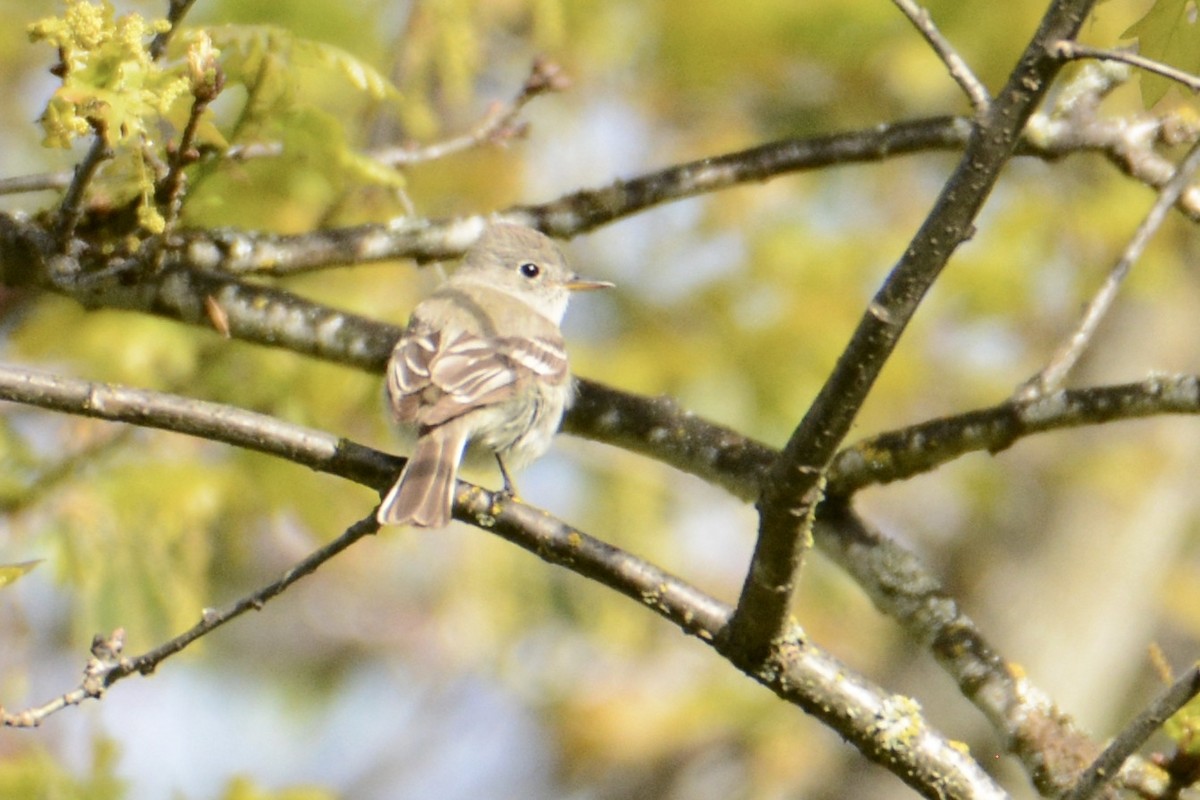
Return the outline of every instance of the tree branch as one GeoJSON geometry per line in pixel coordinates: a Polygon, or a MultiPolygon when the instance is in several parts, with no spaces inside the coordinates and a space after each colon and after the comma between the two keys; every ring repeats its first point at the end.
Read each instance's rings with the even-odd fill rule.
{"type": "Polygon", "coordinates": [[[543,58],[536,58],[529,75],[515,97],[506,104],[496,103],[476,126],[465,134],[443,141],[421,146],[404,146],[385,148],[373,151],[369,156],[380,162],[396,168],[444,158],[486,143],[501,143],[524,134],[526,126],[519,122],[520,113],[529,102],[542,94],[566,90],[570,83],[558,65],[543,58]]]}
{"type": "Polygon", "coordinates": [[[324,432],[284,422],[270,416],[226,405],[166,393],[63,377],[0,364],[0,399],[66,413],[182,433],[276,456],[315,470],[340,476],[380,490],[388,486],[403,462],[352,442],[324,432]]]}
{"type": "MultiPolygon", "coordinates": [[[[671,167],[594,190],[583,190],[546,203],[513,207],[490,216],[536,226],[556,236],[569,238],[659,204],[797,172],[848,163],[869,163],[912,153],[962,150],[970,135],[971,123],[962,117],[939,117],[808,139],[788,139],[671,167]]],[[[291,235],[235,230],[174,233],[162,242],[166,264],[238,274],[285,275],[349,264],[403,258],[424,262],[458,257],[478,236],[486,222],[483,215],[443,220],[404,220],[291,235]]],[[[1052,160],[1083,151],[1101,154],[1128,176],[1158,189],[1174,175],[1174,164],[1153,150],[1156,143],[1174,145],[1196,141],[1195,125],[1180,117],[1106,120],[1095,117],[1094,103],[1088,102],[1088,115],[1039,116],[1018,142],[1017,154],[1052,160]]],[[[62,187],[70,182],[70,174],[56,173],[0,180],[0,194],[62,187]]],[[[1200,221],[1200,198],[1191,193],[1182,196],[1178,207],[1194,221],[1200,221]]]]}
{"type": "Polygon", "coordinates": [[[1062,796],[1062,800],[1088,800],[1108,782],[1118,776],[1122,766],[1136,750],[1174,714],[1200,693],[1200,665],[1193,665],[1189,670],[1132,720],[1080,777],[1074,787],[1062,796]]]}
{"type": "Polygon", "coordinates": [[[220,610],[206,609],[198,622],[186,631],[144,654],[131,658],[122,657],[124,631],[120,629],[107,639],[97,636],[92,647],[93,655],[84,670],[85,678],[79,687],[39,706],[16,713],[7,712],[0,708],[0,723],[7,727],[37,727],[51,714],[66,707],[79,704],[88,699],[100,699],[109,687],[120,680],[134,674],[149,675],[166,659],[183,650],[197,640],[251,610],[261,610],[265,603],[282,593],[292,584],[315,571],[322,565],[360,539],[377,531],[379,526],[372,513],[334,539],[297,563],[276,580],[220,610]]]}
{"type": "MultiPolygon", "coordinates": [[[[233,274],[288,275],[343,265],[402,258],[426,262],[457,257],[476,240],[489,218],[533,225],[555,236],[569,238],[653,206],[731,187],[838,164],[878,162],[898,155],[962,150],[970,135],[970,121],[960,117],[939,117],[808,139],[787,139],[675,166],[598,189],[576,192],[546,203],[513,207],[493,214],[438,220],[403,220],[290,235],[235,230],[176,232],[163,241],[164,264],[233,274]]],[[[1162,187],[1174,172],[1174,165],[1153,150],[1156,142],[1176,144],[1195,140],[1197,133],[1185,119],[1149,118],[1136,121],[1097,119],[1093,113],[1084,118],[1038,119],[1018,144],[1017,154],[1055,160],[1076,152],[1095,152],[1104,156],[1126,174],[1150,186],[1162,187]]],[[[63,174],[14,178],[8,192],[61,187],[63,174]]],[[[1179,208],[1195,221],[1200,221],[1200,199],[1189,194],[1180,199],[1179,208]]],[[[0,180],[0,194],[7,190],[0,180]]]]}
{"type": "MultiPolygon", "coordinates": [[[[915,701],[887,693],[805,640],[799,629],[792,629],[786,645],[773,655],[772,669],[750,673],[768,688],[830,725],[869,758],[884,765],[928,798],[1002,798],[1004,794],[977,764],[926,724],[915,701]]],[[[245,410],[159,393],[36,374],[0,365],[0,397],[68,412],[176,430],[266,452],[381,489],[395,475],[394,462],[359,445],[245,410]]],[[[726,639],[721,635],[732,609],[659,568],[592,537],[516,499],[459,482],[454,517],[498,535],[544,559],[599,582],[648,607],[688,632],[711,644],[726,639]]],[[[93,658],[81,687],[27,712],[0,714],[6,725],[35,725],[55,710],[100,696],[107,687],[133,673],[148,673],[164,660],[221,625],[262,604],[377,527],[372,513],[328,545],[314,552],[275,581],[222,610],[206,613],[194,627],[143,655],[127,660],[114,645],[108,658],[93,658]]]]}
{"type": "Polygon", "coordinates": [[[1078,326],[1071,336],[1061,344],[1045,367],[1019,387],[1016,393],[1019,399],[1028,399],[1043,395],[1058,388],[1089,345],[1099,325],[1114,301],[1121,284],[1167,216],[1191,183],[1196,171],[1200,166],[1200,143],[1196,143],[1180,163],[1171,179],[1160,191],[1157,199],[1096,294],[1088,305],[1078,326]]]}
{"type": "Polygon", "coordinates": [[[399,328],[315,303],[288,292],[197,269],[174,266],[155,267],[153,259],[140,257],[111,257],[101,265],[84,267],[81,258],[57,253],[55,241],[44,233],[36,221],[0,214],[0,283],[12,286],[32,286],[68,296],[86,307],[103,307],[138,311],[212,329],[220,326],[220,334],[381,373],[391,349],[401,332],[399,328]]]}
{"type": "Polygon", "coordinates": [[[75,168],[72,178],[60,203],[55,226],[55,234],[61,251],[66,252],[74,236],[76,227],[83,213],[83,200],[85,191],[102,162],[111,156],[111,151],[106,142],[103,127],[100,123],[93,123],[94,130],[92,142],[84,158],[75,168]]]}
{"type": "MultiPolygon", "coordinates": [[[[183,232],[172,237],[167,248],[168,260],[179,265],[238,274],[289,275],[344,265],[409,257],[421,263],[458,257],[476,240],[488,218],[534,226],[555,237],[572,238],[651,207],[710,192],[835,165],[876,162],[904,154],[961,151],[970,136],[970,122],[963,117],[940,117],[808,139],[788,139],[670,167],[597,189],[577,191],[546,203],[516,206],[491,214],[440,220],[403,220],[290,235],[251,231],[183,232]]],[[[1130,177],[1158,189],[1174,174],[1174,164],[1153,150],[1156,143],[1177,144],[1196,140],[1197,133],[1186,119],[1173,117],[1126,121],[1088,118],[1038,120],[1036,131],[1021,138],[1017,154],[1051,160],[1082,152],[1098,152],[1130,177]]],[[[1200,221],[1200,198],[1188,193],[1180,198],[1179,208],[1194,221],[1200,221]]]]}
{"type": "MultiPolygon", "coordinates": [[[[1061,789],[1093,755],[1097,747],[1025,680],[1016,681],[990,644],[910,551],[870,530],[843,502],[822,505],[815,530],[816,543],[848,571],[881,609],[931,650],[971,702],[980,708],[1034,775],[1061,789]],[[1050,745],[1055,753],[1081,754],[1061,770],[1049,771],[1044,750],[1050,745]]],[[[869,483],[894,480],[928,470],[966,452],[1004,449],[1021,437],[1041,431],[1167,413],[1200,413],[1200,382],[1192,375],[1169,379],[1153,378],[1143,383],[1063,392],[1028,403],[1012,402],[874,437],[843,451],[830,469],[830,493],[847,495],[869,483]],[[919,456],[921,441],[936,455],[932,462],[919,456]]],[[[182,432],[274,455],[381,490],[390,484],[402,461],[346,440],[240,409],[166,394],[44,375],[0,364],[0,398],[93,417],[182,432]]],[[[568,419],[568,431],[631,449],[702,477],[742,498],[751,498],[777,451],[681,410],[669,398],[646,399],[585,380],[577,405],[568,419]]],[[[690,632],[708,640],[723,628],[725,609],[622,552],[589,538],[574,538],[567,528],[531,541],[518,536],[528,529],[528,520],[513,528],[503,527],[504,514],[541,514],[522,505],[497,505],[496,496],[464,482],[458,490],[459,518],[487,528],[546,558],[649,604],[690,632]]]]}
{"type": "Polygon", "coordinates": [[[1127,64],[1179,83],[1194,94],[1200,91],[1200,77],[1130,51],[1094,48],[1069,39],[1054,43],[1055,52],[1061,57],[1072,60],[1085,59],[1095,59],[1115,61],[1127,64]]]}
{"type": "Polygon", "coordinates": [[[979,630],[975,623],[914,554],[902,548],[862,520],[844,500],[830,500],[821,506],[814,531],[817,545],[836,562],[854,575],[866,575],[862,586],[875,605],[901,623],[908,634],[929,650],[939,664],[956,682],[962,694],[983,713],[1006,746],[1020,761],[1039,790],[1050,797],[1062,791],[1097,753],[1098,746],[1024,676],[1017,675],[979,630]]]}
{"type": "Polygon", "coordinates": [[[1006,449],[1022,438],[1041,432],[1168,414],[1200,414],[1200,381],[1195,375],[1153,375],[1138,383],[1059,391],[1043,397],[1026,400],[1013,399],[995,406],[929,421],[862,440],[840,451],[829,468],[828,494],[847,498],[868,485],[887,483],[928,472],[967,453],[984,451],[995,454],[1006,449]]]}
{"type": "Polygon", "coordinates": [[[983,119],[991,103],[991,98],[986,88],[973,73],[965,61],[936,27],[928,11],[911,0],[893,0],[894,4],[899,8],[922,35],[945,65],[952,78],[960,85],[974,110],[976,119],[983,119]]]}
{"type": "Polygon", "coordinates": [[[808,139],[789,139],[670,167],[598,189],[579,191],[542,204],[515,206],[491,215],[479,215],[443,220],[404,220],[292,235],[239,231],[182,234],[172,240],[167,262],[236,274],[287,275],[347,264],[402,258],[425,262],[457,257],[478,238],[488,218],[529,225],[560,238],[569,238],[660,204],[786,174],[838,164],[874,162],[909,153],[961,149],[969,133],[969,122],[958,117],[939,117],[808,139]]]}
{"type": "Polygon", "coordinates": [[[168,9],[167,20],[170,26],[167,30],[157,34],[151,42],[149,50],[152,57],[156,60],[162,56],[171,39],[177,31],[180,24],[196,0],[170,0],[168,9]]]}
{"type": "Polygon", "coordinates": [[[43,173],[7,178],[0,178],[0,195],[52,190],[62,190],[70,186],[74,171],[62,171],[54,173],[43,173]]]}
{"type": "Polygon", "coordinates": [[[868,307],[834,369],[768,475],[759,503],[760,525],[755,551],[730,629],[733,650],[752,663],[764,659],[786,626],[797,575],[809,542],[812,513],[822,496],[821,477],[913,314],[956,248],[973,234],[973,221],[1014,150],[1020,133],[1063,63],[1047,51],[1048,43],[1073,36],[1095,0],[1059,0],[1052,4],[1001,93],[969,142],[963,156],[924,223],[868,307]]]}

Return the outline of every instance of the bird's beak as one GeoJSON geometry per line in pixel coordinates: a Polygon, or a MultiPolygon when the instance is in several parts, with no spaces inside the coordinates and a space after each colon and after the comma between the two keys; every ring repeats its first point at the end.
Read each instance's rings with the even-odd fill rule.
{"type": "Polygon", "coordinates": [[[565,282],[566,288],[571,291],[592,291],[602,289],[612,288],[616,285],[611,282],[587,279],[576,276],[565,282]]]}

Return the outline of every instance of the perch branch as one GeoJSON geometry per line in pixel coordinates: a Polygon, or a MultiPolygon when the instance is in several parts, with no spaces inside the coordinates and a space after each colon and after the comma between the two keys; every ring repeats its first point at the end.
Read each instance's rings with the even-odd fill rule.
{"type": "MultiPolygon", "coordinates": [[[[999,798],[1006,796],[974,761],[927,725],[916,702],[883,691],[804,639],[794,628],[768,667],[749,673],[766,687],[830,725],[874,761],[881,763],[926,797],[999,798]]],[[[159,393],[90,383],[0,366],[0,397],[64,411],[165,427],[251,447],[380,488],[394,475],[394,467],[380,453],[371,469],[348,470],[345,461],[334,467],[338,451],[361,458],[366,448],[251,412],[159,393]]],[[[460,481],[456,498],[455,517],[502,537],[553,563],[595,580],[635,600],[710,644],[720,641],[732,609],[650,563],[589,536],[520,501],[460,481]]],[[[377,529],[373,512],[327,546],[315,551],[276,580],[219,611],[207,611],[194,627],[143,655],[126,659],[115,646],[110,658],[91,660],[84,684],[41,707],[0,717],[8,725],[37,725],[51,712],[101,695],[114,682],[135,673],[147,674],[164,660],[221,625],[262,604],[354,542],[377,529]]]]}
{"type": "MultiPolygon", "coordinates": [[[[1015,681],[1002,659],[913,554],[894,541],[875,534],[839,501],[823,505],[815,529],[817,544],[850,572],[880,608],[927,646],[960,685],[965,696],[984,712],[1036,776],[1049,731],[1053,731],[1055,752],[1092,752],[1097,748],[1047,702],[1024,681],[1015,681]]],[[[247,411],[166,394],[45,375],[0,364],[0,398],[103,419],[177,431],[268,453],[383,490],[403,462],[354,443],[247,411]]],[[[830,471],[830,490],[849,492],[869,482],[892,480],[933,467],[914,458],[916,442],[925,439],[943,462],[963,452],[1004,449],[1020,437],[1039,431],[1165,413],[1200,413],[1200,382],[1189,376],[1128,385],[1064,392],[1027,404],[1011,403],[873,438],[843,452],[830,471]]],[[[778,454],[772,449],[689,414],[666,399],[650,400],[584,381],[580,400],[569,419],[569,431],[626,447],[706,478],[741,497],[753,497],[756,480],[778,454]]],[[[564,535],[521,545],[540,553],[554,549],[567,562],[578,547],[598,548],[578,571],[601,581],[602,553],[614,555],[607,569],[612,575],[642,574],[646,567],[606,545],[564,535]]],[[[494,496],[463,483],[458,504],[479,511],[458,516],[505,535],[508,529],[496,526],[494,496]]],[[[720,615],[702,603],[692,606],[693,632],[705,638],[721,630],[720,615]]],[[[672,599],[688,594],[655,572],[641,586],[669,587],[655,596],[686,618],[685,610],[672,599]]]]}

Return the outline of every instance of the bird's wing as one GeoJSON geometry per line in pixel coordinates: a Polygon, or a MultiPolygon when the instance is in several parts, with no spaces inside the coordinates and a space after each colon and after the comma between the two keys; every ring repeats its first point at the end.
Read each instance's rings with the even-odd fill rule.
{"type": "Polygon", "coordinates": [[[470,333],[429,330],[410,330],[397,344],[388,369],[388,388],[397,420],[423,428],[437,426],[472,410],[509,400],[530,380],[538,379],[557,384],[567,379],[568,369],[566,355],[561,342],[545,338],[485,337],[470,333]]]}

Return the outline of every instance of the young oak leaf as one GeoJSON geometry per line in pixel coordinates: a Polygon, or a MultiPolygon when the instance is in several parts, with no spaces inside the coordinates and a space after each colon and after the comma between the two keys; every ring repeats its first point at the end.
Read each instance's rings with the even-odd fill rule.
{"type": "Polygon", "coordinates": [[[6,564],[0,564],[0,588],[5,588],[34,569],[43,560],[39,559],[29,561],[6,564]]]}

